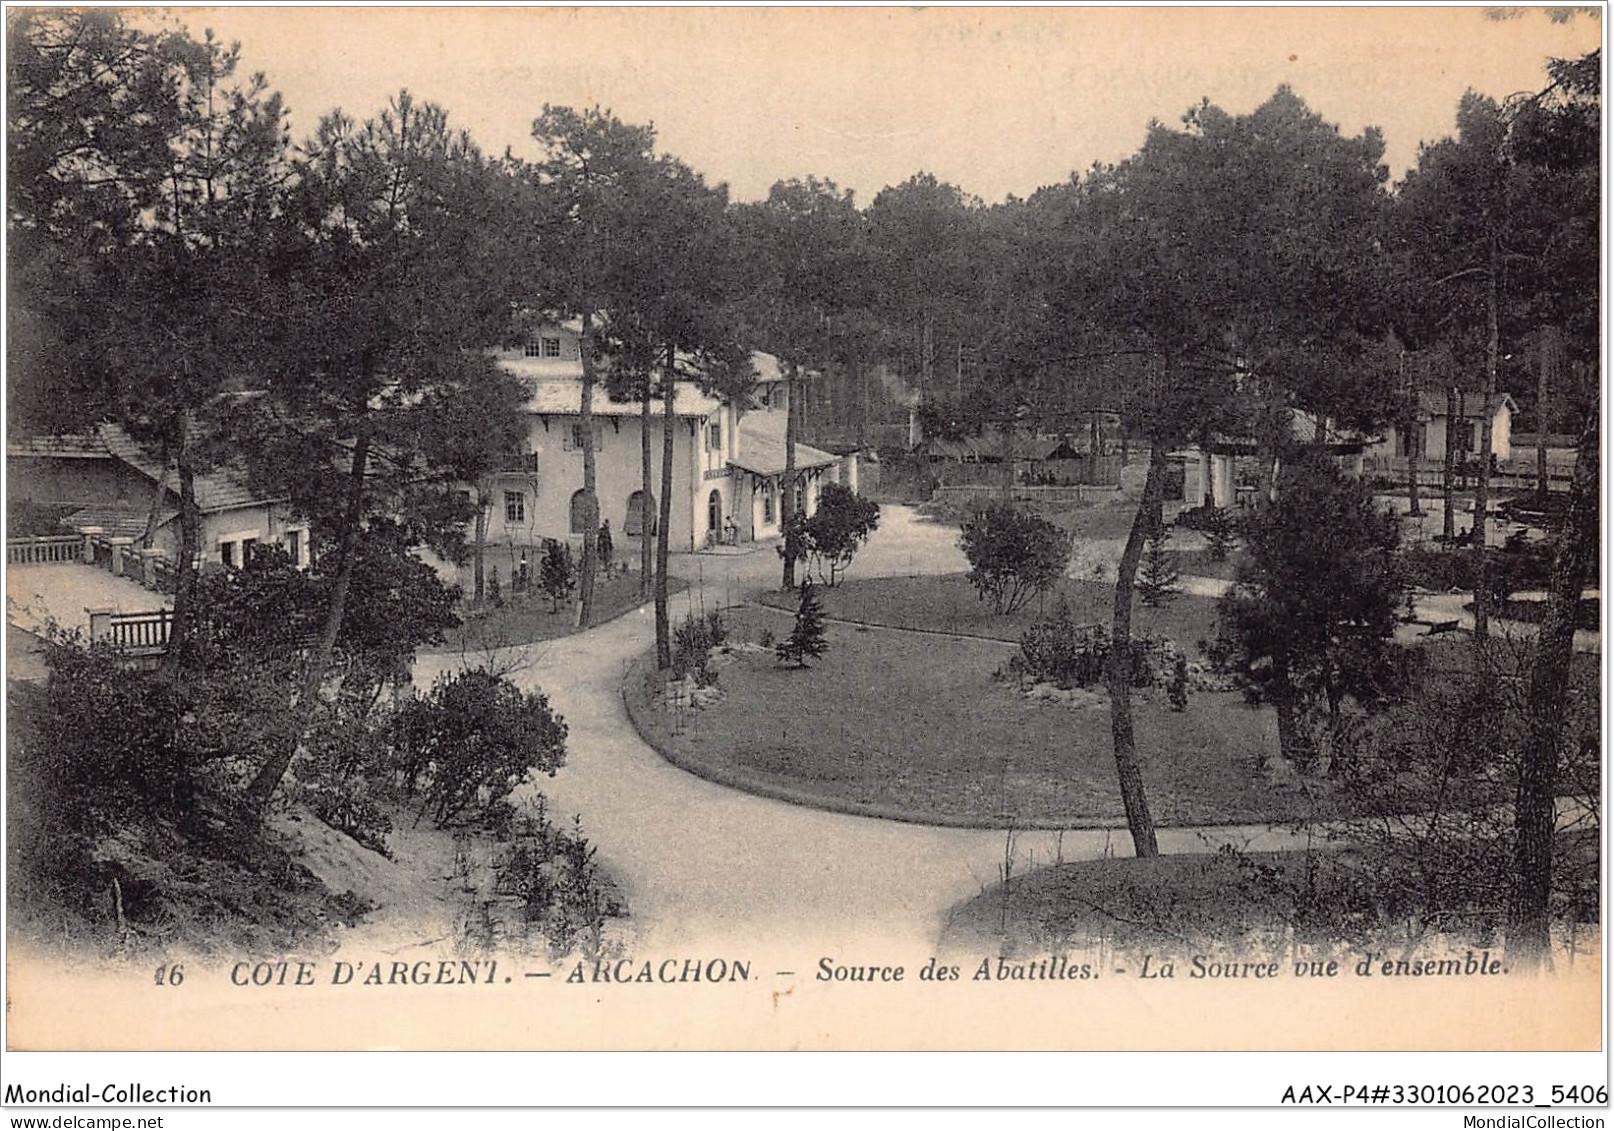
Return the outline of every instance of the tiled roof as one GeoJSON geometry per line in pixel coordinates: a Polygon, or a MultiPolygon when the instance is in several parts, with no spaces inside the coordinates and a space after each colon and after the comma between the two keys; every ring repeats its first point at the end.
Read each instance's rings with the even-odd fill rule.
{"type": "MultiPolygon", "coordinates": [[[[758,475],[777,475],[785,469],[784,412],[758,411],[742,416],[739,427],[739,454],[730,461],[736,467],[758,475]]],[[[799,441],[796,446],[796,465],[799,471],[835,464],[837,457],[799,441]]]]}
{"type": "MultiPolygon", "coordinates": [[[[144,535],[150,512],[140,507],[108,504],[84,507],[64,517],[60,522],[63,527],[71,530],[86,527],[100,527],[107,536],[114,537],[123,536],[139,538],[144,535]]],[[[171,509],[163,509],[158,511],[157,526],[162,526],[177,517],[178,512],[171,509]]]]}
{"type": "Polygon", "coordinates": [[[75,458],[110,458],[111,454],[100,437],[93,434],[22,436],[12,433],[7,438],[8,456],[24,457],[75,458]]]}
{"type": "MultiPolygon", "coordinates": [[[[177,494],[177,478],[148,448],[132,438],[119,425],[101,424],[95,432],[71,435],[26,437],[8,436],[8,457],[118,459],[154,482],[162,481],[177,494]]],[[[205,513],[255,506],[284,499],[260,499],[246,484],[244,477],[227,468],[196,475],[195,486],[198,509],[205,513]]]]}
{"type": "MultiPolygon", "coordinates": [[[[1445,417],[1447,413],[1447,398],[1444,390],[1436,391],[1419,391],[1419,410],[1424,417],[1445,417]]],[[[1482,413],[1484,401],[1482,392],[1465,391],[1459,402],[1460,411],[1464,419],[1479,419],[1482,413]]],[[[1509,394],[1503,393],[1492,403],[1498,412],[1504,405],[1517,412],[1517,405],[1509,394]]]]}
{"type": "MultiPolygon", "coordinates": [[[[254,506],[283,499],[260,499],[247,485],[243,477],[230,469],[222,468],[195,476],[195,490],[198,509],[205,513],[254,506]]],[[[106,424],[101,426],[101,436],[112,453],[155,482],[164,476],[165,470],[161,462],[153,457],[147,449],[132,439],[116,425],[106,424]]],[[[177,492],[177,478],[169,472],[167,481],[177,492]]]]}
{"type": "MultiPolygon", "coordinates": [[[[534,381],[526,410],[537,415],[579,416],[582,384],[580,380],[563,378],[547,379],[534,381]]],[[[674,412],[676,416],[705,418],[722,408],[719,401],[702,393],[693,384],[678,382],[675,392],[674,412]]],[[[611,400],[602,385],[596,385],[593,396],[592,412],[599,416],[638,416],[641,404],[637,401],[618,402],[611,400]]],[[[520,375],[519,362],[501,362],[511,372],[520,375]]],[[[652,405],[654,414],[660,415],[662,409],[659,399],[652,405]]]]}

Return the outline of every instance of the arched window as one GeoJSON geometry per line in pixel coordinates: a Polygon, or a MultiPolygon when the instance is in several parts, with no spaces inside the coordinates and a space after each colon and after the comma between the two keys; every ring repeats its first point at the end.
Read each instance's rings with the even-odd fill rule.
{"type": "Polygon", "coordinates": [[[654,500],[650,501],[647,508],[647,496],[643,490],[636,490],[628,498],[624,531],[627,536],[642,536],[654,523],[654,500]]]}
{"type": "Polygon", "coordinates": [[[569,529],[571,534],[578,535],[590,532],[589,511],[586,492],[580,489],[571,496],[569,511],[569,529]]]}
{"type": "Polygon", "coordinates": [[[776,519],[775,510],[776,506],[774,486],[771,480],[764,480],[761,487],[761,492],[763,511],[763,524],[773,524],[776,519]]]}
{"type": "Polygon", "coordinates": [[[709,495],[708,502],[708,529],[712,532],[720,532],[722,525],[722,497],[720,491],[714,489],[709,495]]]}

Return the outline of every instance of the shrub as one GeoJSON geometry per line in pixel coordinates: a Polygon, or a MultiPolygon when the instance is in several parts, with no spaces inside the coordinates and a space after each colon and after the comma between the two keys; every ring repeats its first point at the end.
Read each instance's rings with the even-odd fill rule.
{"type": "Polygon", "coordinates": [[[682,679],[693,673],[700,686],[708,686],[715,681],[709,665],[711,649],[721,646],[727,639],[727,628],[720,611],[715,609],[698,618],[692,613],[674,630],[672,671],[674,679],[682,679]]]}
{"type": "Polygon", "coordinates": [[[539,587],[550,600],[552,613],[557,611],[560,604],[570,599],[577,583],[577,568],[569,544],[555,539],[546,539],[539,577],[539,587]]]}
{"type": "Polygon", "coordinates": [[[428,694],[406,702],[398,711],[393,724],[394,759],[405,798],[421,798],[422,809],[440,827],[463,822],[504,801],[518,784],[535,771],[552,775],[565,760],[566,724],[550,707],[543,693],[524,693],[508,680],[482,667],[439,678],[428,694]]]}
{"type": "Polygon", "coordinates": [[[963,524],[959,544],[970,564],[969,581],[982,599],[991,598],[996,613],[1012,613],[1025,605],[1032,597],[1049,589],[1062,575],[1069,557],[1073,535],[1045,519],[1000,502],[975,510],[963,524]]]}
{"type": "Polygon", "coordinates": [[[822,607],[810,580],[804,580],[801,586],[801,599],[791,633],[775,647],[776,656],[781,663],[789,662],[798,667],[805,667],[808,659],[822,656],[829,648],[824,636],[824,619],[822,607]]]}
{"type": "Polygon", "coordinates": [[[1157,608],[1166,605],[1181,591],[1178,582],[1178,573],[1168,553],[1167,546],[1169,533],[1161,523],[1149,535],[1136,586],[1142,602],[1146,607],[1157,608]]]}
{"type": "MultiPolygon", "coordinates": [[[[1023,634],[1019,650],[1009,663],[1010,671],[1036,682],[1052,683],[1062,688],[1089,687],[1104,681],[1114,641],[1105,625],[1079,624],[1074,621],[1067,603],[1061,598],[1052,615],[1038,620],[1023,634]]],[[[1172,641],[1163,637],[1132,638],[1127,671],[1130,685],[1140,688],[1155,687],[1167,689],[1176,708],[1179,690],[1185,707],[1189,674],[1186,658],[1172,641]]]]}
{"type": "Polygon", "coordinates": [[[814,514],[800,524],[800,545],[807,557],[809,565],[825,585],[834,586],[850,564],[856,552],[867,538],[878,526],[880,509],[877,503],[863,498],[842,484],[831,483],[824,486],[814,514]]]}
{"type": "Polygon", "coordinates": [[[391,856],[385,838],[392,830],[392,823],[384,807],[389,798],[390,764],[385,742],[385,729],[364,718],[328,716],[313,728],[307,738],[307,756],[298,763],[290,793],[322,822],[375,852],[391,856]]]}
{"type": "Polygon", "coordinates": [[[1188,666],[1186,657],[1179,653],[1173,662],[1172,674],[1167,688],[1170,704],[1174,711],[1185,711],[1188,704],[1188,666]]]}
{"type": "Polygon", "coordinates": [[[512,843],[495,866],[497,892],[519,898],[523,924],[538,928],[547,938],[552,956],[568,953],[580,944],[597,943],[607,919],[625,914],[625,908],[596,861],[596,849],[582,833],[581,819],[575,817],[571,831],[556,828],[546,817],[541,799],[531,812],[518,815],[511,813],[499,835],[512,843]]]}
{"type": "Polygon", "coordinates": [[[1064,688],[1089,686],[1103,679],[1109,648],[1109,635],[1102,625],[1079,625],[1074,621],[1067,601],[1061,596],[1052,615],[1034,622],[1022,636],[1019,652],[1010,666],[1039,682],[1050,682],[1064,688]]]}
{"type": "Polygon", "coordinates": [[[1181,511],[1174,524],[1185,529],[1200,531],[1205,535],[1208,549],[1213,559],[1218,562],[1226,559],[1235,542],[1234,522],[1225,508],[1207,504],[1181,511]]]}

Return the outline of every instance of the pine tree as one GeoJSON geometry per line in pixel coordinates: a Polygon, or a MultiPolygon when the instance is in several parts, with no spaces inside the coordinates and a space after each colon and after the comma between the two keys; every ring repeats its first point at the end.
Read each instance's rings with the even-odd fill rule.
{"type": "Polygon", "coordinates": [[[552,613],[557,611],[560,603],[570,598],[576,584],[576,567],[569,544],[550,538],[545,544],[544,556],[540,567],[539,586],[550,600],[552,613]]]}
{"type": "Polygon", "coordinates": [[[1181,591],[1178,582],[1178,573],[1167,549],[1169,534],[1163,523],[1156,525],[1149,535],[1137,584],[1138,591],[1143,604],[1151,608],[1159,608],[1169,603],[1181,591]]]}
{"type": "Polygon", "coordinates": [[[821,656],[829,649],[825,637],[823,609],[810,579],[805,579],[801,586],[801,600],[792,630],[788,637],[776,645],[775,651],[780,662],[792,662],[798,667],[805,667],[807,659],[821,656]]]}

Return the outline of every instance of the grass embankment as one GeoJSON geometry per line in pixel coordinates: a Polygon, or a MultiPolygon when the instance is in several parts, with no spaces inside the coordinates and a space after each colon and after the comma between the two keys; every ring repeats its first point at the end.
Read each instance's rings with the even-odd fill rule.
{"type": "MultiPolygon", "coordinates": [[[[577,631],[575,600],[562,603],[553,609],[550,600],[539,591],[533,591],[504,598],[503,605],[462,613],[463,625],[449,633],[447,643],[435,649],[422,649],[422,653],[441,652],[476,652],[521,645],[564,637],[577,631]]],[[[618,573],[596,582],[592,626],[598,626],[640,606],[649,598],[640,598],[638,572],[618,573]]],[[[669,593],[683,592],[689,583],[679,578],[669,578],[669,593]]]]}
{"type": "MultiPolygon", "coordinates": [[[[676,765],[721,784],[820,808],[925,823],[982,827],[1098,827],[1124,824],[1113,759],[1107,701],[1096,691],[1089,706],[1054,705],[1027,700],[1013,686],[991,678],[1014,650],[1001,640],[936,638],[912,633],[831,624],[829,653],[807,670],[778,667],[770,653],[739,654],[717,673],[725,697],[710,707],[675,717],[654,702],[655,677],[645,661],[629,672],[624,689],[629,713],[642,736],[676,765]]],[[[1267,712],[1248,708],[1235,694],[1195,695],[1187,712],[1172,712],[1163,696],[1137,695],[1133,701],[1138,748],[1157,821],[1169,825],[1276,820],[1300,816],[1313,808],[1300,788],[1273,784],[1254,768],[1259,755],[1275,756],[1275,736],[1267,712]]],[[[788,633],[790,620],[777,612],[756,608],[729,613],[730,640],[747,642],[788,633]]],[[[857,591],[850,585],[830,598],[857,591]]]]}
{"type": "MultiPolygon", "coordinates": [[[[1453,882],[1444,895],[1429,892],[1430,877],[1410,844],[1400,854],[1381,845],[1366,850],[1317,848],[1310,851],[1189,853],[1144,859],[1112,858],[1059,864],[1010,878],[956,907],[949,917],[944,947],[998,947],[1005,953],[1044,952],[1101,945],[1121,949],[1280,950],[1295,944],[1326,947],[1346,940],[1363,949],[1375,938],[1404,946],[1440,932],[1490,945],[1506,904],[1506,876],[1494,872],[1477,889],[1453,882]]],[[[1595,925],[1599,844],[1594,834],[1561,832],[1555,845],[1556,881],[1565,922],[1595,925]]]]}

